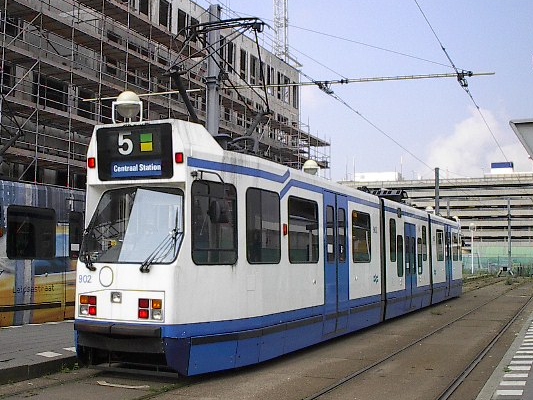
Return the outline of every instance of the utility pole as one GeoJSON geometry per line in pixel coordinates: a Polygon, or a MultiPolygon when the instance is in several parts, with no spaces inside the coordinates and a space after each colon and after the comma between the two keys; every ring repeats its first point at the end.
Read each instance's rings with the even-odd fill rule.
{"type": "Polygon", "coordinates": [[[439,167],[435,168],[435,215],[439,215],[440,213],[440,206],[439,181],[439,167]]]}
{"type": "Polygon", "coordinates": [[[511,215],[510,198],[508,198],[507,204],[507,208],[508,216],[507,214],[508,224],[508,268],[510,273],[512,274],[512,268],[511,270],[512,265],[511,254],[511,215]]]}
{"type": "MultiPolygon", "coordinates": [[[[206,80],[206,86],[207,90],[206,99],[207,112],[206,119],[206,129],[214,136],[218,135],[219,131],[220,111],[220,96],[219,92],[220,86],[220,54],[219,50],[220,46],[220,29],[214,29],[207,32],[207,47],[212,49],[208,58],[208,70],[206,80]]],[[[214,4],[209,7],[209,23],[215,23],[220,21],[221,11],[221,6],[214,4]]]]}

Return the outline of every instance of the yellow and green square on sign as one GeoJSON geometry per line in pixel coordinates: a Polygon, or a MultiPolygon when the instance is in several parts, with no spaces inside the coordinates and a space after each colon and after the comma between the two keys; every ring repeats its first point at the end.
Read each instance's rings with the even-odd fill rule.
{"type": "Polygon", "coordinates": [[[149,152],[153,151],[153,146],[152,133],[143,133],[145,134],[140,134],[140,151],[143,152],[149,152]]]}

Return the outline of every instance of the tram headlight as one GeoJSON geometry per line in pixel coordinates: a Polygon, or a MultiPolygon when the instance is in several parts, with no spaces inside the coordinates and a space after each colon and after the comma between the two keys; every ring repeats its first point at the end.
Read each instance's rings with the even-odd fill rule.
{"type": "Polygon", "coordinates": [[[120,292],[111,292],[111,302],[114,303],[122,303],[122,293],[120,292]]]}
{"type": "Polygon", "coordinates": [[[158,309],[154,309],[153,311],[152,309],[152,319],[161,321],[163,318],[162,314],[162,310],[158,309]]]}

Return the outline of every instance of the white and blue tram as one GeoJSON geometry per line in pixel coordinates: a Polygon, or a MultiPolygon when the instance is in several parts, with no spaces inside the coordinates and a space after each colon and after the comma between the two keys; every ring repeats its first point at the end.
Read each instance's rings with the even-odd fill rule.
{"type": "Polygon", "coordinates": [[[81,363],[126,362],[167,366],[183,375],[194,375],[251,365],[309,346],[460,295],[462,291],[461,235],[459,222],[360,191],[251,155],[224,150],[202,126],[176,119],[97,126],[89,146],[85,230],[77,267],[75,324],[77,353],[81,363]]]}

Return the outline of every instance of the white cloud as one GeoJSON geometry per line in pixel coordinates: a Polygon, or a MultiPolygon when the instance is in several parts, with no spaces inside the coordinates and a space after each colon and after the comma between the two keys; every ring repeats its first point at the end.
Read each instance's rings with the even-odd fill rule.
{"type": "Polygon", "coordinates": [[[513,161],[516,171],[531,171],[531,163],[525,150],[513,133],[508,124],[504,126],[493,115],[490,111],[485,110],[481,111],[490,129],[488,128],[480,114],[476,109],[472,109],[470,117],[455,126],[454,131],[450,136],[436,138],[431,144],[427,164],[448,171],[451,177],[478,177],[490,171],[491,162],[513,161]]]}

